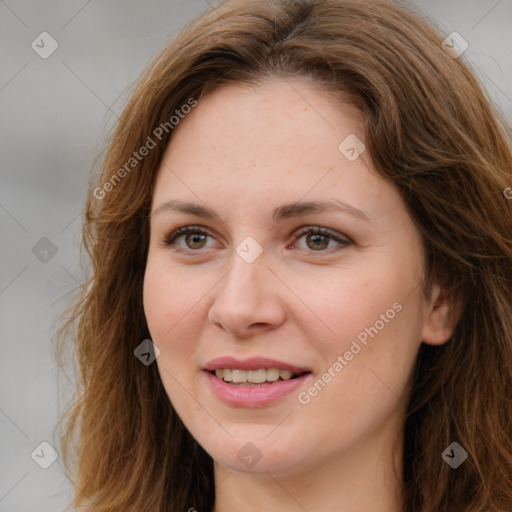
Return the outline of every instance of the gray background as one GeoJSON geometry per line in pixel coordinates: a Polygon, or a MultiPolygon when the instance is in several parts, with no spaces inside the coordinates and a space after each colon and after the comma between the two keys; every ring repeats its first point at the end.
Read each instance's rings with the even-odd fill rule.
{"type": "MultiPolygon", "coordinates": [[[[48,447],[37,448],[44,440],[57,448],[53,430],[61,407],[58,398],[65,399],[70,387],[63,380],[58,387],[56,365],[49,340],[55,328],[55,317],[66,306],[70,291],[78,286],[82,278],[79,250],[80,233],[88,170],[93,161],[104,149],[106,136],[119,114],[138,75],[184,24],[209,6],[206,1],[116,0],[28,1],[0,0],[0,98],[2,113],[0,120],[1,161],[0,218],[2,233],[0,287],[1,382],[0,393],[0,512],[41,512],[63,510],[73,486],[66,478],[60,459],[44,470],[30,456],[42,462],[50,460],[48,447]],[[41,58],[30,45],[45,30],[58,42],[58,49],[46,59],[41,58]]],[[[512,121],[512,0],[424,1],[415,2],[444,28],[446,35],[456,30],[469,42],[465,53],[507,119],[512,121]]]]}

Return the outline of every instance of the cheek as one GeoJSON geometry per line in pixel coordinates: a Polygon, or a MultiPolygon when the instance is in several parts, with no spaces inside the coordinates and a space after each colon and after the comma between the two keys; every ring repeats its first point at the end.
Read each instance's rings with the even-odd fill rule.
{"type": "Polygon", "coordinates": [[[304,277],[303,288],[308,297],[308,307],[319,314],[315,322],[310,322],[310,317],[302,321],[303,329],[309,331],[307,338],[311,340],[312,348],[322,355],[324,367],[320,369],[320,377],[326,376],[317,387],[323,396],[318,402],[328,404],[330,392],[323,393],[323,383],[335,394],[344,395],[339,402],[348,405],[370,400],[378,408],[379,401],[388,395],[392,399],[391,389],[399,395],[406,386],[421,340],[421,292],[417,282],[415,268],[409,263],[407,267],[401,261],[389,262],[384,258],[382,264],[375,260],[371,266],[350,269],[349,273],[340,269],[337,279],[318,281],[319,287],[312,288],[304,277]]]}
{"type": "Polygon", "coordinates": [[[194,312],[200,305],[200,299],[208,289],[200,279],[192,279],[171,266],[165,258],[158,255],[152,257],[150,252],[145,272],[143,291],[143,301],[145,314],[151,334],[157,339],[165,343],[172,338],[177,330],[182,330],[184,325],[192,326],[190,318],[194,316],[194,312]]]}
{"type": "Polygon", "coordinates": [[[397,310],[402,308],[407,295],[413,287],[412,280],[403,275],[399,270],[395,270],[387,264],[380,264],[375,258],[370,265],[351,266],[346,268],[331,268],[323,272],[316,271],[313,278],[312,272],[297,272],[287,277],[294,285],[294,291],[305,307],[301,305],[291,310],[294,314],[294,321],[308,333],[306,339],[331,360],[351,347],[351,341],[358,340],[363,344],[376,335],[380,338],[391,331],[400,314],[397,310]]]}
{"type": "Polygon", "coordinates": [[[144,278],[143,297],[144,310],[151,338],[160,350],[160,354],[156,361],[164,387],[174,407],[183,414],[195,414],[199,412],[194,410],[198,404],[187,399],[187,394],[183,392],[184,386],[188,389],[197,369],[197,363],[194,357],[195,345],[201,325],[197,312],[200,305],[199,300],[206,290],[201,293],[197,288],[201,283],[196,280],[186,279],[183,274],[172,268],[164,258],[154,257],[149,254],[144,278]]]}

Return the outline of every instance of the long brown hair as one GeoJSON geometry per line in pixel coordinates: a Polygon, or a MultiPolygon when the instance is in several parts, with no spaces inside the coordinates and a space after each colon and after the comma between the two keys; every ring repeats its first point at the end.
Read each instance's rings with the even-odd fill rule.
{"type": "Polygon", "coordinates": [[[442,47],[443,36],[418,14],[389,2],[346,0],[231,0],[222,2],[191,23],[146,70],[127,105],[114,132],[96,183],[91,184],[86,205],[83,244],[92,262],[90,275],[60,336],[59,353],[69,344],[74,347],[80,380],[76,398],[61,421],[64,428],[62,450],[77,489],[72,506],[105,512],[211,511],[215,497],[212,459],[192,438],[173,409],[161,383],[156,364],[145,366],[134,356],[134,350],[149,334],[142,306],[142,287],[149,237],[149,212],[156,173],[173,129],[171,117],[213,89],[229,82],[256,84],[267,77],[304,77],[327,93],[350,99],[364,116],[367,149],[378,172],[397,186],[424,241],[426,254],[425,292],[434,279],[441,279],[463,302],[463,313],[451,340],[440,347],[420,346],[405,427],[402,485],[406,512],[512,511],[512,202],[503,195],[512,185],[512,161],[509,130],[462,57],[454,58],[442,47]],[[455,471],[440,456],[452,442],[457,442],[468,452],[468,459],[455,471]],[[148,136],[156,143],[143,158],[131,161],[142,146],[149,146],[148,136]]]}

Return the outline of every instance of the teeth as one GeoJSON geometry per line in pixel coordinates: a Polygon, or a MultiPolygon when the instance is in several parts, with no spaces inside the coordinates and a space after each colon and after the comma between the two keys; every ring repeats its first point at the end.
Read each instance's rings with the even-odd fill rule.
{"type": "Polygon", "coordinates": [[[257,383],[262,383],[266,381],[267,379],[267,371],[264,369],[259,369],[257,370],[252,370],[247,372],[247,380],[248,382],[257,383]]]}
{"type": "Polygon", "coordinates": [[[292,376],[292,372],[287,370],[280,370],[279,372],[279,376],[284,380],[289,380],[292,376]]]}
{"type": "Polygon", "coordinates": [[[239,383],[246,382],[248,381],[247,376],[247,371],[245,370],[240,370],[234,369],[232,370],[231,371],[232,381],[235,383],[239,383]]]}
{"type": "Polygon", "coordinates": [[[294,374],[288,370],[280,370],[276,368],[270,368],[266,369],[263,368],[255,370],[248,370],[250,371],[235,369],[215,369],[215,375],[219,378],[227,382],[232,382],[237,384],[246,383],[261,384],[267,382],[273,382],[280,379],[285,380],[290,380],[294,374]]]}
{"type": "Polygon", "coordinates": [[[278,380],[280,376],[280,372],[279,370],[274,368],[269,368],[271,369],[267,369],[266,374],[267,372],[267,380],[273,382],[271,381],[276,381],[278,380]]]}

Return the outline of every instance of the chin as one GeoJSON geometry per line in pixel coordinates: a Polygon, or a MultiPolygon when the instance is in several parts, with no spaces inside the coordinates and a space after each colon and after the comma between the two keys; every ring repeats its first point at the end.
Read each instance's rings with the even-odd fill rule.
{"type": "Polygon", "coordinates": [[[262,434],[260,429],[248,429],[254,431],[254,435],[249,434],[233,436],[233,438],[216,440],[209,436],[204,439],[196,437],[203,447],[216,462],[234,471],[253,473],[287,473],[304,462],[303,452],[304,446],[298,442],[294,442],[290,436],[282,437],[277,436],[273,439],[269,439],[268,429],[262,434]]]}

